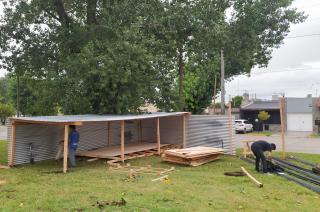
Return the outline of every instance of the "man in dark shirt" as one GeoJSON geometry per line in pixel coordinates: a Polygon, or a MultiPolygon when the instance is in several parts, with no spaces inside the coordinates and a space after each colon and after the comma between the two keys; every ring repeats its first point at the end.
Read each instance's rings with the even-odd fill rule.
{"type": "Polygon", "coordinates": [[[69,138],[68,152],[70,165],[73,167],[77,166],[76,165],[75,152],[78,146],[79,138],[80,138],[79,133],[74,125],[70,125],[69,128],[70,129],[69,138]]]}
{"type": "Polygon", "coordinates": [[[265,150],[266,151],[272,152],[271,151],[276,149],[276,145],[273,143],[269,143],[265,141],[262,140],[254,142],[251,146],[251,149],[256,158],[255,162],[256,168],[255,166],[256,171],[260,172],[259,171],[259,166],[260,160],[262,161],[263,171],[265,173],[269,172],[268,171],[267,168],[267,163],[266,158],[264,154],[265,150]]]}

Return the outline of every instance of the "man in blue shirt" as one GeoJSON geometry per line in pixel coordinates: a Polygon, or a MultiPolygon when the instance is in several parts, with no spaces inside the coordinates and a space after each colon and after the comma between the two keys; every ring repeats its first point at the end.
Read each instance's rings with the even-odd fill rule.
{"type": "Polygon", "coordinates": [[[75,125],[70,125],[69,128],[70,132],[69,133],[69,139],[68,150],[69,160],[71,167],[75,167],[76,165],[75,152],[78,147],[79,137],[80,139],[79,133],[76,129],[75,125]]]}

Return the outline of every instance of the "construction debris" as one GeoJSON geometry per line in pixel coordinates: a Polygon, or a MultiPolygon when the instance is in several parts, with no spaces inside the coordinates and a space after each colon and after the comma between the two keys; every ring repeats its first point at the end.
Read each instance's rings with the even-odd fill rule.
{"type": "Polygon", "coordinates": [[[264,187],[263,186],[263,184],[256,179],[243,167],[241,167],[241,169],[254,183],[260,188],[264,187]]]}
{"type": "Polygon", "coordinates": [[[0,164],[0,169],[9,169],[11,167],[5,166],[0,164]]]}
{"type": "Polygon", "coordinates": [[[158,178],[152,180],[153,182],[158,181],[163,181],[167,179],[168,179],[169,176],[167,175],[163,175],[165,176],[162,176],[158,178]]]}
{"type": "Polygon", "coordinates": [[[95,206],[97,207],[101,210],[103,210],[105,206],[120,206],[118,207],[126,205],[126,203],[127,203],[125,199],[121,198],[121,200],[117,201],[118,200],[108,201],[98,201],[94,204],[91,206],[95,206]]]}
{"type": "Polygon", "coordinates": [[[194,166],[199,166],[206,163],[219,159],[219,156],[224,153],[224,150],[220,148],[204,147],[190,147],[192,148],[179,149],[175,149],[165,150],[163,156],[162,154],[162,159],[167,162],[168,162],[187,165],[194,166]]]}
{"type": "Polygon", "coordinates": [[[246,176],[246,174],[242,171],[235,171],[233,172],[225,172],[224,175],[229,176],[246,176]]]}
{"type": "Polygon", "coordinates": [[[164,174],[168,174],[170,172],[175,171],[175,167],[167,168],[157,168],[153,167],[150,165],[144,167],[136,166],[131,166],[129,163],[124,166],[121,166],[119,163],[117,167],[111,166],[109,166],[109,170],[114,171],[118,171],[128,173],[128,180],[131,180],[129,181],[136,179],[138,175],[143,174],[161,176],[151,181],[155,181],[160,180],[162,181],[168,178],[168,175],[164,175],[164,174]]]}

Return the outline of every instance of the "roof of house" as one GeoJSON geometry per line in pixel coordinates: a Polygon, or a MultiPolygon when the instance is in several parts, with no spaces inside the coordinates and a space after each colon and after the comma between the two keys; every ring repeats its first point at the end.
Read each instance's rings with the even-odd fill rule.
{"type": "Polygon", "coordinates": [[[273,110],[279,110],[279,101],[255,101],[241,107],[241,110],[273,110]]]}
{"type": "Polygon", "coordinates": [[[12,121],[16,123],[22,122],[25,123],[44,123],[69,124],[81,122],[103,122],[129,120],[137,120],[144,119],[157,118],[164,117],[177,116],[181,116],[186,114],[190,114],[187,112],[174,112],[170,113],[162,112],[159,112],[155,113],[146,114],[134,115],[95,115],[91,114],[87,115],[72,115],[50,116],[46,116],[24,117],[19,117],[11,118],[12,121]]]}

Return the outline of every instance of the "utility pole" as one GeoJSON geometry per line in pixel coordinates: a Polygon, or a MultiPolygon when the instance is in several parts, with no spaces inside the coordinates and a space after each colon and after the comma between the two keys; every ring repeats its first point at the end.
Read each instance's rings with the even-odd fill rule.
{"type": "Polygon", "coordinates": [[[222,48],[221,50],[221,114],[224,115],[225,115],[225,75],[224,58],[224,53],[222,48]]]}
{"type": "Polygon", "coordinates": [[[213,101],[213,113],[215,116],[216,112],[216,89],[217,79],[217,75],[215,74],[214,82],[214,86],[213,101]]]}
{"type": "Polygon", "coordinates": [[[21,116],[20,115],[20,76],[18,71],[17,74],[17,109],[16,107],[17,111],[17,117],[21,116]]]}

